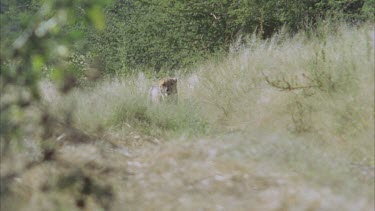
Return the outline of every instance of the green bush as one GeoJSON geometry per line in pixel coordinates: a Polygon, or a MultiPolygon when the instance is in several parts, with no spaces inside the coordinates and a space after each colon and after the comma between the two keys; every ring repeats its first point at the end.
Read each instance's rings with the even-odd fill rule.
{"type": "Polygon", "coordinates": [[[318,27],[320,23],[326,20],[333,21],[345,21],[351,23],[357,23],[373,19],[373,0],[315,1],[302,1],[298,0],[286,1],[272,1],[244,0],[232,2],[221,0],[180,2],[172,0],[157,0],[135,1],[126,0],[114,2],[111,6],[106,8],[107,26],[106,31],[96,32],[87,29],[87,36],[88,50],[101,59],[105,65],[104,69],[106,73],[118,75],[148,70],[154,72],[166,71],[171,72],[181,68],[188,68],[218,52],[228,52],[230,45],[237,40],[243,42],[243,38],[255,32],[259,38],[269,38],[283,28],[293,33],[308,29],[313,30],[318,27]]]}

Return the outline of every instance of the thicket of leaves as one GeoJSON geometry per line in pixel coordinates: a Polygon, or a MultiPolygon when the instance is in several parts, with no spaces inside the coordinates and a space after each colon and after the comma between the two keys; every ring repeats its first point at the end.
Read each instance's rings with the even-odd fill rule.
{"type": "Polygon", "coordinates": [[[162,0],[144,0],[140,1],[128,0],[118,0],[106,9],[107,29],[99,34],[92,33],[89,42],[91,47],[90,51],[101,57],[106,65],[106,71],[110,73],[121,73],[146,69],[158,72],[162,70],[169,71],[189,66],[215,53],[228,51],[230,44],[242,37],[256,32],[261,37],[266,38],[284,27],[293,33],[301,29],[314,28],[319,21],[326,20],[343,20],[354,23],[360,22],[372,18],[374,11],[374,0],[331,0],[327,1],[317,0],[271,0],[242,0],[232,1],[228,0],[190,1],[162,0]]]}
{"type": "MultiPolygon", "coordinates": [[[[73,72],[81,73],[86,66],[84,64],[99,60],[105,72],[111,74],[126,74],[140,70],[163,71],[171,71],[190,66],[206,58],[214,53],[227,52],[231,43],[253,33],[257,33],[260,37],[267,38],[284,27],[293,33],[301,29],[313,28],[322,20],[342,20],[354,23],[373,19],[375,0],[301,0],[211,0],[207,1],[147,0],[116,0],[104,7],[106,26],[105,30],[98,32],[83,24],[85,17],[95,18],[92,11],[88,11],[79,4],[74,4],[71,9],[78,14],[72,24],[64,28],[64,35],[73,35],[81,38],[79,43],[76,39],[74,43],[75,54],[70,57],[74,65],[73,72]]],[[[2,49],[6,48],[22,30],[40,6],[42,1],[35,0],[31,1],[20,0],[16,1],[5,0],[1,2],[2,49]]],[[[55,1],[62,5],[64,1],[55,1]]],[[[82,1],[84,5],[91,1],[82,1]]]]}
{"type": "Polygon", "coordinates": [[[0,172],[0,198],[1,210],[10,210],[6,199],[12,196],[12,186],[16,178],[21,176],[33,168],[50,162],[62,169],[73,172],[74,176],[59,175],[59,180],[66,181],[62,185],[56,184],[53,188],[61,189],[69,188],[78,182],[78,190],[72,190],[76,195],[77,207],[84,207],[85,197],[91,195],[97,198],[97,203],[104,209],[108,210],[110,201],[113,196],[110,188],[99,185],[94,177],[85,172],[74,173],[78,167],[57,157],[56,152],[60,146],[54,141],[54,136],[58,130],[68,132],[73,135],[72,140],[78,142],[90,139],[87,135],[74,128],[71,124],[69,112],[61,117],[56,117],[49,112],[49,107],[40,98],[39,81],[46,69],[50,72],[52,79],[59,85],[61,93],[66,93],[76,86],[75,68],[70,61],[74,45],[82,41],[82,32],[76,28],[78,23],[84,26],[88,26],[99,31],[104,29],[105,23],[102,8],[110,2],[106,0],[87,1],[83,0],[44,0],[42,1],[1,1],[1,51],[0,60],[1,64],[0,85],[0,162],[1,166],[8,161],[12,163],[13,155],[18,153],[17,147],[24,149],[25,144],[22,140],[26,137],[37,142],[37,147],[40,152],[40,156],[36,158],[27,158],[23,167],[0,172]],[[33,133],[27,133],[27,128],[32,128],[33,133]]]}
{"type": "Polygon", "coordinates": [[[1,67],[0,86],[2,95],[1,104],[1,139],[8,134],[12,134],[20,128],[17,124],[13,125],[7,118],[7,114],[13,111],[26,108],[35,102],[39,101],[39,97],[38,82],[45,70],[48,70],[51,77],[60,85],[61,91],[65,93],[75,86],[76,82],[75,73],[76,67],[70,62],[70,58],[75,48],[82,40],[82,31],[77,28],[78,23],[82,25],[92,26],[93,30],[103,30],[105,25],[104,16],[101,7],[105,6],[109,2],[100,0],[94,1],[83,1],[61,0],[57,1],[49,0],[28,2],[24,1],[5,1],[1,3],[1,30],[2,34],[1,45],[1,67]],[[18,14],[14,11],[24,11],[18,14]],[[87,10],[83,14],[81,10],[87,10]]]}

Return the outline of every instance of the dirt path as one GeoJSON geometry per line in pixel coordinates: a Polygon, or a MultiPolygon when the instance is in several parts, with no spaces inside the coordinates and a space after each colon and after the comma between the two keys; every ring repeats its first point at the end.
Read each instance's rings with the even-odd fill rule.
{"type": "Polygon", "coordinates": [[[252,159],[250,155],[243,154],[240,148],[245,146],[243,142],[227,142],[210,140],[190,141],[179,140],[155,145],[149,144],[137,149],[119,148],[100,154],[98,146],[87,146],[67,148],[63,151],[76,163],[79,159],[83,163],[88,163],[106,166],[112,170],[105,173],[107,182],[113,184],[117,199],[113,205],[114,210],[159,210],[373,210],[372,202],[365,200],[349,199],[335,193],[328,187],[313,187],[293,172],[283,172],[267,163],[252,159]]]}
{"type": "Polygon", "coordinates": [[[62,176],[69,178],[83,176],[91,185],[91,193],[84,197],[85,202],[82,208],[86,210],[101,210],[105,207],[112,210],[238,210],[333,210],[374,210],[373,200],[362,197],[354,198],[332,191],[328,185],[324,187],[315,185],[293,172],[279,168],[270,163],[253,157],[250,150],[244,150],[252,147],[248,142],[240,141],[200,140],[195,141],[181,139],[157,144],[145,141],[141,147],[111,146],[103,142],[97,142],[93,144],[63,145],[57,154],[58,160],[64,161],[64,165],[53,163],[46,163],[35,168],[16,179],[14,189],[18,195],[13,201],[17,198],[18,204],[11,203],[12,210],[55,210],[60,207],[64,210],[81,210],[77,205],[77,201],[80,197],[75,190],[82,190],[80,182],[62,190],[54,187],[62,176]]]}

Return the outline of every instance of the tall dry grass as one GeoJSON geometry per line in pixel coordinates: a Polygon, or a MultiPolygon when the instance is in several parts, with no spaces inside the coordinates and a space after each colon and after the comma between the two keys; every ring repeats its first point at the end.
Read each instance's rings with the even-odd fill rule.
{"type": "MultiPolygon", "coordinates": [[[[350,192],[351,185],[362,185],[357,180],[366,180],[365,186],[370,187],[373,176],[374,160],[374,30],[372,24],[359,27],[324,25],[309,34],[303,32],[292,37],[282,32],[265,41],[259,40],[254,36],[246,39],[243,46],[227,57],[214,58],[201,65],[191,76],[179,76],[179,87],[180,97],[178,105],[152,105],[148,100],[148,89],[153,82],[142,75],[120,81],[106,81],[91,88],[74,92],[66,98],[55,101],[58,113],[72,105],[74,108],[76,125],[90,133],[95,133],[100,127],[108,131],[107,136],[119,137],[131,134],[130,139],[135,136],[144,135],[166,140],[182,136],[195,137],[209,136],[217,138],[249,140],[249,147],[255,150],[257,159],[270,161],[292,169],[321,184],[328,183],[340,183],[336,188],[350,192]]],[[[373,196],[373,190],[364,188],[373,196]]]]}
{"type": "MultiPolygon", "coordinates": [[[[211,137],[228,140],[233,139],[248,140],[248,147],[257,151],[254,155],[257,159],[270,161],[291,169],[321,184],[339,182],[338,189],[351,192],[350,187],[354,185],[362,186],[359,181],[365,180],[365,187],[372,183],[374,162],[374,37],[372,24],[359,27],[323,25],[314,32],[302,32],[292,37],[282,32],[265,41],[259,40],[254,36],[246,39],[243,46],[227,57],[214,58],[201,65],[191,76],[179,75],[179,105],[151,105],[148,99],[148,90],[154,81],[141,74],[136,77],[119,80],[105,81],[93,87],[76,91],[64,98],[51,100],[57,113],[62,112],[67,109],[74,111],[75,125],[88,133],[95,133],[105,130],[105,138],[111,137],[117,140],[130,142],[136,137],[144,135],[159,139],[167,140],[179,137],[211,137]]],[[[364,188],[373,196],[372,188],[364,188]]]]}
{"type": "Polygon", "coordinates": [[[246,45],[236,53],[226,58],[208,62],[197,71],[200,82],[195,97],[199,99],[208,120],[211,124],[232,132],[233,135],[225,135],[227,140],[236,139],[248,140],[248,144],[239,147],[261,160],[268,160],[298,173],[319,184],[327,184],[340,191],[351,193],[355,189],[373,196],[374,158],[374,25],[369,25],[358,27],[323,25],[318,30],[309,34],[301,33],[291,37],[281,33],[266,41],[260,41],[253,37],[249,38],[246,45]]]}
{"type": "Polygon", "coordinates": [[[204,135],[210,130],[207,121],[204,119],[196,100],[187,93],[191,92],[193,82],[189,82],[184,78],[179,79],[179,85],[180,95],[178,105],[166,103],[157,104],[153,104],[149,97],[149,89],[157,80],[147,79],[142,73],[137,76],[121,80],[115,79],[109,80],[105,80],[93,86],[76,90],[65,96],[59,96],[57,92],[53,90],[54,86],[48,82],[42,83],[46,101],[50,103],[55,114],[71,114],[75,126],[89,133],[95,133],[103,131],[108,131],[107,135],[132,134],[151,136],[160,139],[165,139],[173,137],[187,136],[188,137],[204,135]]]}

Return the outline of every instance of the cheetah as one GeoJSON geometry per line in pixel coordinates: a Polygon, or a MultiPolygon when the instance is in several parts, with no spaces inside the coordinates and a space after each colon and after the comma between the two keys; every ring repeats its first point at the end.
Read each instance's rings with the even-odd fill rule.
{"type": "Polygon", "coordinates": [[[158,85],[155,85],[151,87],[150,92],[150,98],[152,103],[159,103],[163,101],[168,101],[172,102],[177,103],[178,98],[177,85],[177,79],[175,78],[165,78],[160,80],[159,79],[158,85]]]}

